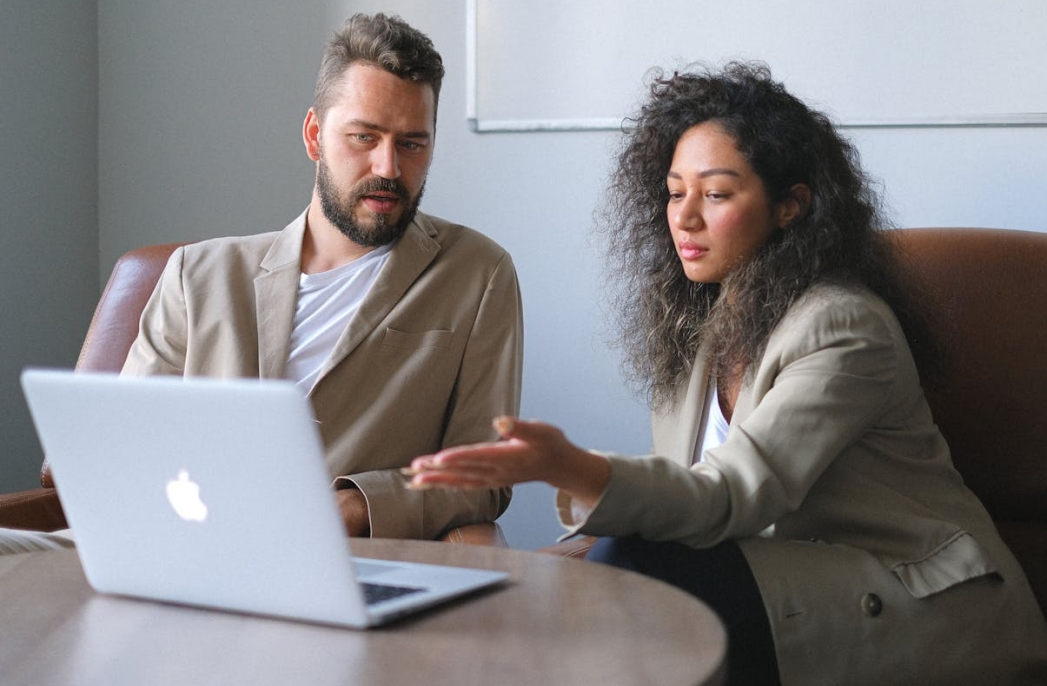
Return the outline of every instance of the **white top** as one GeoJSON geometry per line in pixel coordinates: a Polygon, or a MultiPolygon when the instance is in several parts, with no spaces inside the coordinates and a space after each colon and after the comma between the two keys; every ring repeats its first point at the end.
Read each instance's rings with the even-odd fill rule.
{"type": "MultiPolygon", "coordinates": [[[[692,465],[703,461],[703,455],[705,451],[721,445],[725,440],[730,424],[722,412],[718,398],[717,385],[714,379],[710,379],[706,395],[704,410],[705,422],[700,426],[692,457],[692,465]]],[[[577,500],[572,498],[570,504],[571,514],[575,522],[581,522],[588,518],[593,508],[586,505],[577,500]]]]}
{"type": "Polygon", "coordinates": [[[305,393],[309,392],[342,333],[377,277],[392,250],[387,244],[347,264],[318,274],[301,274],[300,278],[286,374],[305,393]]]}
{"type": "Polygon", "coordinates": [[[702,461],[704,452],[720,445],[725,441],[729,428],[729,423],[722,411],[718,397],[717,385],[714,379],[710,379],[706,395],[704,412],[705,422],[700,426],[692,459],[692,465],[702,461]]]}

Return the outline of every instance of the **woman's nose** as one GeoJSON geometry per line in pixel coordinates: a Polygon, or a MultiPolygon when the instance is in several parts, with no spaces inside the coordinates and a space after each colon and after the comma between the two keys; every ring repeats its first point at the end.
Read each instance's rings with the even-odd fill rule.
{"type": "Polygon", "coordinates": [[[692,197],[685,197],[669,205],[668,219],[671,228],[682,231],[696,231],[701,229],[704,224],[701,213],[700,201],[692,197]]]}

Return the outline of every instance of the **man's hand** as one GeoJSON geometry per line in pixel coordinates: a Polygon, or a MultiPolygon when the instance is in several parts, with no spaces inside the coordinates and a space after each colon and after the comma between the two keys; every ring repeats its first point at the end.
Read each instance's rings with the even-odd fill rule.
{"type": "Polygon", "coordinates": [[[348,534],[355,537],[366,537],[370,535],[369,514],[367,502],[362,492],[355,488],[344,488],[336,491],[336,497],[348,534]]]}

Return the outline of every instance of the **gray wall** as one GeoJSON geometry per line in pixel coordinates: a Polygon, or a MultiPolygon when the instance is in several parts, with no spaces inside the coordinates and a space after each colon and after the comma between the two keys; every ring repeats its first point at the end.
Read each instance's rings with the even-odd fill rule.
{"type": "MultiPolygon", "coordinates": [[[[301,146],[300,125],[308,106],[322,41],[351,11],[394,11],[429,34],[444,55],[448,73],[441,100],[436,153],[424,204],[425,211],[481,228],[514,254],[525,302],[526,349],[523,415],[557,421],[580,445],[635,453],[649,446],[646,410],[621,386],[616,353],[607,349],[601,290],[601,245],[591,240],[592,210],[599,198],[615,136],[611,133],[471,133],[466,122],[466,0],[372,0],[311,2],[268,0],[263,12],[254,1],[142,3],[126,0],[98,0],[98,236],[93,245],[79,244],[74,258],[85,263],[96,254],[103,280],[119,253],[141,244],[279,229],[307,203],[313,170],[301,146]]],[[[851,131],[871,172],[883,180],[894,219],[902,225],[978,225],[1044,230],[1047,202],[1041,190],[1047,181],[1047,128],[997,129],[876,129],[851,131]]],[[[547,486],[520,486],[502,523],[512,544],[527,548],[549,544],[558,533],[547,486]]],[[[64,314],[40,325],[44,336],[75,352],[87,322],[64,314]]],[[[40,337],[13,330],[21,350],[14,368],[23,364],[40,337]]],[[[60,300],[84,295],[83,280],[52,284],[60,300]]],[[[42,242],[37,262],[49,268],[60,249],[42,242]]],[[[16,387],[4,377],[3,399],[21,403],[16,387]]],[[[9,278],[5,261],[3,301],[22,280],[9,278]]],[[[21,244],[26,221],[5,229],[5,242],[16,231],[21,244]]],[[[27,215],[37,207],[18,193],[18,210],[27,215]]],[[[564,54],[565,69],[586,54],[582,44],[576,54],[564,54]]],[[[3,145],[20,131],[9,128],[5,108],[3,145]]],[[[34,473],[39,459],[33,455],[20,469],[34,473]]],[[[58,303],[40,303],[37,312],[58,312],[58,303]]],[[[92,145],[91,132],[82,129],[81,145],[92,145]]],[[[36,39],[53,40],[50,31],[40,28],[36,39]]],[[[980,37],[1006,45],[1007,35],[980,37]]],[[[7,154],[0,161],[6,171],[11,162],[7,154]]]]}
{"type": "Polygon", "coordinates": [[[97,64],[96,5],[95,0],[67,0],[58,12],[51,2],[0,2],[0,251],[0,492],[36,485],[42,457],[18,384],[19,371],[26,365],[72,366],[97,299],[98,268],[97,185],[97,64]]]}

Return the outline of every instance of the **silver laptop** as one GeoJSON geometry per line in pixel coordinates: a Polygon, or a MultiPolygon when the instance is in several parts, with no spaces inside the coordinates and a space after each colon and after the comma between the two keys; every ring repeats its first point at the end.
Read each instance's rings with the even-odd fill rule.
{"type": "Polygon", "coordinates": [[[499,583],[508,577],[503,572],[354,558],[331,488],[331,481],[310,403],[290,381],[187,379],[175,377],[121,378],[114,375],[31,369],[22,373],[22,383],[45,454],[48,458],[87,579],[95,590],[104,593],[360,628],[378,625],[449,599],[499,583]]]}

